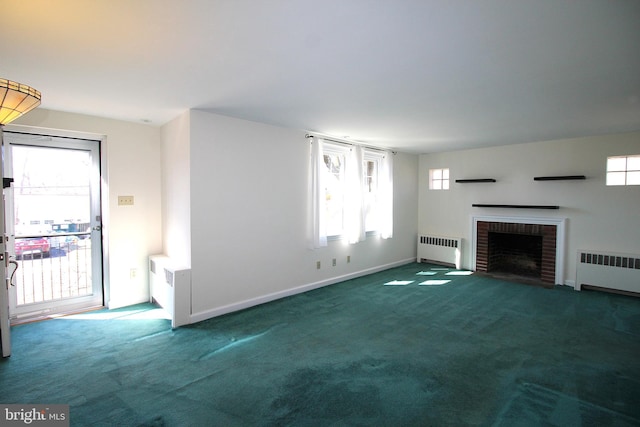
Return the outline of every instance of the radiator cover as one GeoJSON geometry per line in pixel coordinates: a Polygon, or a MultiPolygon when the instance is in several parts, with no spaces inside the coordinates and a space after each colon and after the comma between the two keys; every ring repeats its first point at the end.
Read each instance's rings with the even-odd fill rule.
{"type": "Polygon", "coordinates": [[[174,328],[191,323],[191,273],[189,268],[180,267],[175,265],[170,258],[164,255],[153,255],[149,259],[150,300],[161,306],[167,313],[171,320],[173,329],[174,328]]]}
{"type": "Polygon", "coordinates": [[[640,294],[640,255],[605,251],[587,250],[578,250],[575,288],[577,290],[581,290],[582,286],[588,286],[636,293],[640,294]]]}
{"type": "Polygon", "coordinates": [[[419,263],[424,260],[447,265],[453,266],[457,269],[461,268],[462,238],[436,236],[427,234],[422,234],[418,236],[417,249],[417,262],[419,263]]]}

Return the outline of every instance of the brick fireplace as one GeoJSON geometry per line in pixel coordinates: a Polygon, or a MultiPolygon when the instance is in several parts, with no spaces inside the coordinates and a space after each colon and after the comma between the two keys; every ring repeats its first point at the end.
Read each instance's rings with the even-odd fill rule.
{"type": "Polygon", "coordinates": [[[473,246],[474,266],[475,271],[490,273],[504,273],[525,279],[538,281],[545,285],[553,285],[557,283],[562,283],[562,275],[564,223],[564,219],[532,219],[492,217],[478,217],[473,220],[474,231],[473,235],[475,241],[473,246]]]}

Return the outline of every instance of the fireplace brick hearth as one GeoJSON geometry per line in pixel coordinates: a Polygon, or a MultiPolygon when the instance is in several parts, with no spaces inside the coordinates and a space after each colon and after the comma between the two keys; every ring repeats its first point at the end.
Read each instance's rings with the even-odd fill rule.
{"type": "Polygon", "coordinates": [[[489,233],[499,233],[516,234],[532,236],[540,236],[542,239],[540,275],[540,282],[552,285],[555,283],[556,264],[556,250],[557,229],[556,225],[497,222],[477,221],[476,254],[476,271],[489,273],[491,270],[489,248],[489,233]]]}

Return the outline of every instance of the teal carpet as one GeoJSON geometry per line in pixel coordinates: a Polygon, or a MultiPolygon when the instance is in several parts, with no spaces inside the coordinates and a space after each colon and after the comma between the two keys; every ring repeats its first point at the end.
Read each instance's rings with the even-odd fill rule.
{"type": "Polygon", "coordinates": [[[423,264],[411,264],[174,330],[152,305],[144,304],[113,311],[105,310],[13,327],[13,357],[0,361],[0,403],[69,403],[72,426],[486,426],[640,426],[640,298],[596,292],[577,292],[565,287],[546,289],[455,272],[423,264]]]}

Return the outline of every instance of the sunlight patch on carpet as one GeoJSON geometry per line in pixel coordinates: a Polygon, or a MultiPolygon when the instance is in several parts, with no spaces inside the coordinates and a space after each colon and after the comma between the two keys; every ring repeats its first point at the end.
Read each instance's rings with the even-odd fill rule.
{"type": "Polygon", "coordinates": [[[474,273],[471,271],[452,271],[445,273],[445,275],[460,276],[466,276],[471,275],[474,273]]]}
{"type": "Polygon", "coordinates": [[[162,319],[170,319],[167,312],[161,308],[142,309],[109,310],[103,310],[92,312],[82,313],[58,317],[58,319],[67,320],[139,320],[162,319]]]}
{"type": "Polygon", "coordinates": [[[405,281],[395,280],[390,282],[384,283],[384,286],[404,286],[412,283],[415,281],[405,281]]]}
{"type": "Polygon", "coordinates": [[[174,332],[170,329],[166,330],[165,330],[153,333],[134,339],[133,342],[137,342],[164,335],[174,332]]]}
{"type": "Polygon", "coordinates": [[[267,334],[272,328],[270,328],[263,332],[238,339],[232,336],[227,343],[222,346],[199,357],[199,360],[207,360],[225,351],[252,341],[267,334]]]}
{"type": "Polygon", "coordinates": [[[452,281],[450,280],[429,280],[419,283],[420,286],[433,286],[444,285],[452,281]]]}
{"type": "Polygon", "coordinates": [[[416,275],[429,276],[435,275],[439,273],[435,271],[421,271],[417,273],[416,274],[416,275]]]}

